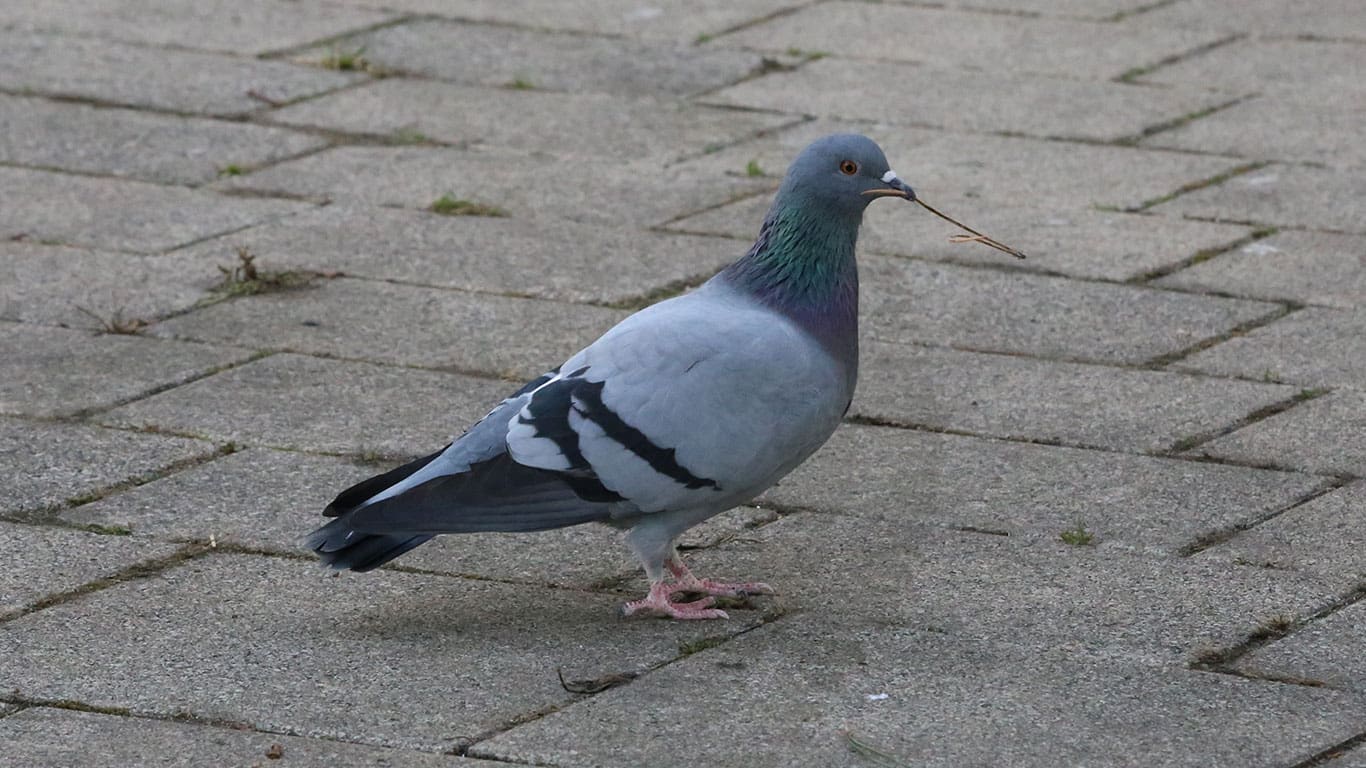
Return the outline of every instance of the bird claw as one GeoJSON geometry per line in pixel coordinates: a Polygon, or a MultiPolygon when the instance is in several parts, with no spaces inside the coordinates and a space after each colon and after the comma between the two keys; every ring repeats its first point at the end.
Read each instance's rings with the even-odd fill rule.
{"type": "Polygon", "coordinates": [[[670,600],[671,595],[679,590],[676,585],[671,585],[660,582],[653,585],[645,598],[625,603],[621,609],[622,617],[629,617],[641,612],[653,615],[683,620],[725,619],[729,618],[725,611],[708,607],[716,601],[711,597],[705,597],[699,600],[687,602],[674,602],[670,600]]]}

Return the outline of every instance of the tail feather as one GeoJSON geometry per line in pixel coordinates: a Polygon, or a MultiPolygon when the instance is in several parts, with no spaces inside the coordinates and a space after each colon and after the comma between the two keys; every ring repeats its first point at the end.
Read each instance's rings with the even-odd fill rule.
{"type": "Polygon", "coordinates": [[[431,539],[432,535],[371,534],[355,531],[344,518],[338,518],[321,527],[307,537],[306,545],[316,553],[325,565],[337,570],[350,570],[361,572],[372,570],[422,544],[431,539]]]}

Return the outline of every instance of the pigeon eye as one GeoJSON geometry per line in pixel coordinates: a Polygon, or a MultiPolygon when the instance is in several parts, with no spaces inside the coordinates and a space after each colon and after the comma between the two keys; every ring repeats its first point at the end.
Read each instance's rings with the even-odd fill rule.
{"type": "Polygon", "coordinates": [[[851,160],[845,160],[840,163],[840,171],[846,175],[854,175],[858,172],[859,168],[858,164],[851,160]]]}

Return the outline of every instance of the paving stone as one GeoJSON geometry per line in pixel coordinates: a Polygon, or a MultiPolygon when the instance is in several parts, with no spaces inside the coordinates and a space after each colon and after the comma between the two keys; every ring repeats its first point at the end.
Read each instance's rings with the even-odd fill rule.
{"type": "Polygon", "coordinates": [[[98,335],[85,331],[18,324],[0,326],[0,413],[42,417],[70,416],[86,410],[103,408],[188,381],[212,370],[247,359],[248,352],[183,342],[165,342],[141,337],[109,334],[98,335]]]}
{"type": "Polygon", "coordinates": [[[151,478],[180,463],[209,457],[217,451],[213,445],[199,441],[181,438],[104,429],[82,425],[0,418],[0,460],[6,468],[8,493],[0,501],[0,515],[16,516],[64,503],[68,500],[96,495],[116,485],[151,478]]]}
{"type": "Polygon", "coordinates": [[[363,75],[295,66],[287,63],[200,52],[129,45],[83,37],[0,31],[0,90],[96,100],[106,103],[216,115],[237,115],[261,109],[271,102],[283,102],[328,91],[362,79],[363,75]],[[270,101],[252,97],[253,92],[270,101]]]}
{"type": "MultiPolygon", "coordinates": [[[[14,614],[44,597],[75,589],[90,582],[111,576],[143,560],[169,556],[177,549],[174,545],[137,540],[125,536],[105,535],[49,527],[0,522],[0,542],[6,551],[16,554],[0,572],[0,617],[14,614]]],[[[3,753],[13,755],[9,750],[0,749],[3,753]]]]}
{"type": "Polygon", "coordinates": [[[761,497],[761,502],[871,517],[897,514],[935,525],[1003,532],[1016,539],[1056,541],[1061,532],[1083,524],[1101,547],[1172,552],[1212,532],[1254,522],[1301,499],[1325,485],[1322,479],[1303,475],[1115,453],[990,440],[884,427],[842,426],[823,450],[761,497]]]}
{"type": "Polygon", "coordinates": [[[1128,765],[1136,751],[1163,765],[1247,764],[1253,756],[1274,765],[1309,756],[1360,729],[1362,698],[1334,691],[1298,689],[1292,694],[1275,685],[1181,670],[1174,662],[1205,646],[1235,640],[1279,609],[1300,616],[1327,596],[1312,580],[1290,587],[1280,574],[1225,564],[1211,570],[1189,561],[1110,555],[1064,545],[1022,546],[1009,538],[929,532],[890,516],[875,523],[836,516],[797,515],[758,530],[759,544],[701,553],[742,573],[760,563],[781,563],[772,580],[802,612],[659,670],[647,678],[475,745],[471,755],[535,763],[614,765],[842,765],[840,729],[851,729],[913,765],[1128,765]],[[627,712],[647,714],[640,739],[607,739],[601,728],[620,725],[627,712]],[[1280,735],[1312,738],[1289,743],[1280,738],[1250,746],[1290,719],[1301,725],[1280,735]],[[685,730],[697,741],[685,756],[664,745],[685,730]],[[712,725],[745,732],[741,741],[711,733],[712,725]],[[1191,712],[1220,713],[1218,721],[1190,722],[1191,712]],[[968,734],[1002,734],[999,742],[986,746],[968,734]],[[1244,723],[1256,711],[1257,727],[1244,723]],[[1178,732],[1192,741],[1172,742],[1178,732]]]}
{"type": "Polygon", "coordinates": [[[468,768],[479,763],[464,758],[405,750],[398,750],[170,721],[117,716],[34,706],[0,725],[0,749],[22,764],[36,768],[120,768],[131,765],[155,765],[161,768],[194,768],[207,765],[266,766],[276,764],[309,768],[358,768],[362,766],[414,766],[418,768],[468,768]]]}
{"type": "MultiPolygon", "coordinates": [[[[261,449],[247,449],[170,476],[60,513],[62,519],[74,525],[90,524],[131,529],[133,535],[180,541],[210,542],[285,553],[307,553],[301,538],[324,522],[319,511],[342,489],[390,467],[394,462],[363,465],[349,459],[261,449]]],[[[395,565],[440,573],[585,588],[641,570],[617,531],[607,526],[585,525],[534,534],[485,533],[441,537],[403,556],[395,565]]],[[[746,506],[689,530],[682,543],[693,548],[714,545],[773,518],[774,513],[746,506]]],[[[412,446],[433,451],[440,445],[412,446]]]]}
{"type": "Polygon", "coordinates": [[[532,764],[671,767],[703,764],[720,768],[878,764],[852,755],[845,731],[899,765],[1129,766],[1137,756],[1165,766],[1290,765],[1352,736],[1361,724],[1361,697],[1339,692],[1287,686],[1182,670],[1015,655],[1004,649],[965,649],[930,633],[895,633],[872,627],[847,640],[848,630],[802,617],[787,625],[776,625],[653,673],[649,685],[635,684],[608,692],[472,747],[471,755],[532,764]],[[644,726],[628,740],[619,738],[619,723],[644,719],[644,726]]]}
{"type": "Polygon", "coordinates": [[[1366,603],[1357,602],[1294,632],[1287,638],[1263,647],[1244,657],[1237,666],[1242,671],[1284,679],[1321,682],[1326,685],[1357,692],[1366,692],[1366,639],[1360,629],[1366,614],[1366,603]]]}
{"type": "Polygon", "coordinates": [[[1249,378],[1277,380],[1306,385],[1337,387],[1344,386],[1366,390],[1366,308],[1345,310],[1311,307],[1294,313],[1242,336],[1231,338],[1184,360],[1174,367],[1249,378]]]}
{"type": "MultiPolygon", "coordinates": [[[[808,143],[826,134],[851,132],[867,134],[884,148],[893,167],[927,202],[971,224],[1002,209],[1033,209],[1042,218],[1079,215],[1074,209],[1129,209],[1166,196],[1186,184],[1225,174],[1240,165],[1237,160],[1146,149],[1047,141],[1033,138],[967,134],[844,120],[816,119],[680,164],[669,171],[706,169],[711,174],[745,175],[750,161],[758,165],[769,188],[775,188],[788,166],[808,143]]],[[[870,207],[870,224],[883,212],[896,210],[897,206],[883,204],[870,207]]]]}
{"type": "Polygon", "coordinates": [[[615,163],[644,158],[671,159],[737,141],[792,121],[785,116],[715,109],[655,99],[627,98],[606,94],[568,94],[529,90],[483,88],[433,81],[391,78],[278,110],[271,115],[272,121],[374,135],[386,135],[413,130],[433,139],[453,143],[472,142],[527,152],[543,152],[560,155],[608,158],[615,163]]]}
{"type": "Polygon", "coordinates": [[[1361,440],[1366,431],[1366,391],[1345,389],[1319,397],[1196,448],[1197,454],[1253,464],[1289,467],[1306,471],[1366,476],[1366,441],[1361,440]]]}
{"type": "Polygon", "coordinates": [[[1359,481],[1314,499],[1234,537],[1225,543],[1202,552],[1201,556],[1227,559],[1267,567],[1284,568],[1340,577],[1352,587],[1366,577],[1366,542],[1362,532],[1366,530],[1366,481],[1359,481]]]}
{"type": "Polygon", "coordinates": [[[1112,450],[1155,452],[1165,450],[1183,438],[1212,432],[1258,409],[1289,400],[1299,390],[1294,387],[1090,365],[1053,362],[1019,357],[874,342],[862,345],[860,362],[861,382],[851,411],[855,414],[881,420],[1002,437],[1100,447],[1112,450]]]}
{"type": "Polygon", "coordinates": [[[0,319],[100,330],[105,322],[148,320],[190,307],[208,295],[208,289],[222,278],[214,268],[174,256],[144,256],[20,242],[0,242],[0,319]]]}
{"type": "Polygon", "coordinates": [[[774,73],[736,85],[706,96],[707,102],[788,112],[891,122],[979,132],[1006,132],[1044,137],[1114,141],[1138,134],[1142,129],[1201,111],[1227,101],[1230,96],[1205,89],[1158,88],[1116,83],[1100,83],[1012,73],[988,73],[905,63],[876,63],[826,58],[806,65],[795,71],[774,73]],[[888,93],[915,93],[915,101],[891,101],[888,93]],[[994,94],[992,99],[980,98],[985,91],[994,94]]]}
{"type": "MultiPolygon", "coordinates": [[[[1064,211],[1040,207],[1013,207],[974,200],[954,201],[952,211],[969,206],[972,226],[998,237],[1029,254],[1025,261],[1002,257],[1000,253],[977,245],[949,243],[939,232],[957,232],[956,228],[925,217],[920,209],[886,202],[867,209],[859,238],[861,252],[894,254],[929,260],[1054,273],[1099,280],[1126,281],[1172,267],[1201,252],[1222,248],[1251,233],[1251,228],[1081,208],[1064,211]]],[[[721,234],[745,240],[753,237],[772,199],[770,195],[757,195],[670,223],[668,230],[689,233],[721,234]]]]}
{"type": "Polygon", "coordinates": [[[193,184],[211,181],[230,166],[246,169],[323,146],[323,139],[287,130],[256,125],[171,116],[36,99],[0,96],[0,162],[119,176],[166,183],[193,184]]]}
{"type": "Polygon", "coordinates": [[[6,25],[9,29],[51,31],[153,45],[219,51],[234,54],[259,54],[337,35],[392,18],[389,14],[355,8],[266,0],[214,0],[187,5],[171,0],[110,0],[94,5],[78,0],[16,0],[7,10],[6,25]]]}
{"type": "Polygon", "coordinates": [[[234,199],[197,191],[133,181],[94,178],[20,168],[0,167],[0,238],[63,242],[95,248],[151,252],[170,249],[188,242],[271,220],[310,207],[294,201],[234,199]]]}
{"type": "Polygon", "coordinates": [[[856,2],[833,2],[815,5],[756,24],[722,38],[720,43],[781,52],[789,48],[884,61],[932,62],[941,66],[1011,73],[1040,73],[1111,81],[1134,68],[1155,63],[1220,39],[1220,34],[1198,28],[1128,27],[1084,21],[1036,18],[918,6],[856,2]]]}
{"type": "Polygon", "coordinates": [[[1108,363],[1140,363],[1184,348],[1276,311],[1277,305],[1038,275],[1015,271],[999,271],[864,254],[861,260],[861,314],[864,324],[864,337],[889,342],[920,342],[988,351],[1108,363]]]}
{"type": "Polygon", "coordinates": [[[337,279],[308,290],[264,294],[221,303],[156,324],[149,332],[157,336],[246,345],[259,348],[481,373],[509,379],[531,379],[563,362],[628,315],[624,311],[531,299],[485,295],[372,281],[337,279]]]}
{"type": "Polygon", "coordinates": [[[108,423],[208,435],[235,443],[343,453],[377,452],[383,455],[408,455],[442,446],[516,388],[517,384],[443,373],[279,353],[108,412],[99,418],[108,423]]]}
{"type": "Polygon", "coordinates": [[[0,626],[0,676],[5,688],[27,698],[66,699],[160,716],[181,712],[205,719],[239,722],[264,731],[444,752],[521,716],[570,703],[577,697],[562,690],[556,669],[569,679],[595,679],[608,674],[640,672],[678,657],[680,644],[735,634],[753,625],[740,618],[721,624],[704,622],[618,621],[615,596],[387,571],[335,579],[312,563],[267,557],[219,555],[206,557],[147,579],[119,585],[0,626]],[[85,638],[79,651],[71,648],[72,636],[85,638]]]}
{"type": "Polygon", "coordinates": [[[1366,175],[1355,169],[1337,169],[1275,164],[1260,170],[1233,178],[1223,183],[1184,194],[1154,208],[1160,213],[1224,221],[1366,233],[1366,226],[1356,202],[1366,196],[1366,175]]]}
{"type": "Polygon", "coordinates": [[[687,95],[732,83],[762,68],[762,56],[751,52],[609,38],[547,33],[520,28],[456,23],[439,19],[427,19],[386,27],[297,54],[296,62],[322,61],[339,50],[362,50],[366,63],[380,71],[408,73],[482,86],[503,87],[519,82],[535,88],[554,91],[595,92],[634,96],[687,95]]]}
{"type": "MultiPolygon", "coordinates": [[[[483,21],[552,30],[569,30],[627,37],[662,38],[691,43],[701,36],[719,33],[747,22],[799,6],[802,0],[694,0],[685,4],[665,3],[643,4],[637,0],[603,0],[592,3],[545,3],[539,0],[384,0],[385,7],[410,13],[444,15],[457,19],[483,21]]],[[[328,0],[352,5],[377,5],[373,0],[328,0]]]]}
{"type": "Polygon", "coordinates": [[[1334,102],[1341,108],[1366,99],[1366,84],[1358,75],[1361,53],[1359,44],[1319,40],[1285,39],[1244,39],[1158,68],[1138,78],[1143,82],[1196,85],[1237,92],[1289,97],[1294,101],[1317,102],[1334,102]]]}
{"type": "Polygon", "coordinates": [[[286,193],[365,204],[425,208],[444,195],[500,206],[517,219],[563,218],[616,228],[649,226],[765,188],[768,181],[734,178],[695,169],[674,168],[664,172],[658,165],[645,162],[606,164],[596,159],[557,159],[517,152],[473,151],[420,147],[387,148],[342,146],[245,176],[222,180],[215,185],[226,189],[286,193]]]}
{"type": "Polygon", "coordinates": [[[1229,153],[1252,159],[1301,161],[1339,167],[1355,167],[1358,173],[1366,163],[1366,151],[1362,147],[1366,132],[1361,126],[1366,119],[1366,108],[1348,106],[1338,103],[1329,106],[1306,97],[1290,99],[1268,96],[1249,100],[1211,115],[1154,135],[1143,143],[1149,145],[1209,152],[1229,153]]]}
{"type": "Polygon", "coordinates": [[[532,221],[509,217],[445,216],[422,212],[339,203],[195,245],[174,254],[179,259],[207,264],[231,263],[238,247],[246,247],[272,269],[302,269],[484,292],[503,293],[576,302],[616,302],[644,295],[664,285],[701,280],[740,256],[747,246],[718,238],[665,234],[581,224],[547,217],[532,221]]]}
{"type": "Polygon", "coordinates": [[[1231,4],[1228,0],[1191,0],[1190,2],[1170,3],[1126,20],[1128,26],[1156,24],[1179,28],[1199,26],[1235,32],[1247,32],[1288,37],[1311,36],[1324,38],[1366,40],[1366,18],[1362,17],[1359,4],[1353,0],[1322,0],[1304,8],[1291,6],[1277,0],[1248,0],[1231,4]]]}
{"type": "Polygon", "coordinates": [[[1156,285],[1200,291],[1215,291],[1254,298],[1288,300],[1308,304],[1348,309],[1366,305],[1366,237],[1342,235],[1308,231],[1283,231],[1174,273],[1156,281],[1156,285]]]}
{"type": "Polygon", "coordinates": [[[1151,6],[1146,0],[950,0],[944,6],[976,10],[990,10],[1015,15],[1032,14],[1090,19],[1109,20],[1119,15],[1134,13],[1151,6]]]}

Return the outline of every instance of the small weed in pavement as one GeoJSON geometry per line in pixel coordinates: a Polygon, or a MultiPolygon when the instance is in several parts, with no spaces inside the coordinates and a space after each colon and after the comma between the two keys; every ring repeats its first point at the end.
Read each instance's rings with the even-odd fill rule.
{"type": "Polygon", "coordinates": [[[122,309],[116,309],[112,315],[105,317],[87,308],[78,305],[74,308],[99,322],[103,331],[109,334],[132,335],[148,325],[146,321],[139,318],[125,317],[122,309]]]}
{"type": "Polygon", "coordinates": [[[320,63],[324,68],[342,71],[362,71],[368,67],[368,63],[362,55],[366,48],[363,46],[351,51],[345,51],[334,48],[320,63]]]}
{"type": "Polygon", "coordinates": [[[1086,546],[1094,544],[1094,535],[1086,529],[1082,523],[1078,522],[1074,528],[1067,529],[1060,533],[1059,538],[1064,543],[1074,546],[1086,546]]]}
{"type": "Polygon", "coordinates": [[[759,177],[764,175],[764,171],[756,160],[752,160],[747,163],[745,171],[747,176],[752,177],[759,177]]]}
{"type": "Polygon", "coordinates": [[[218,270],[224,275],[222,280],[212,291],[223,296],[233,297],[288,290],[303,287],[309,283],[314,273],[294,271],[279,271],[260,269],[255,261],[256,256],[245,247],[238,247],[236,253],[238,260],[236,264],[229,266],[218,265],[218,270]]]}
{"type": "Polygon", "coordinates": [[[516,77],[504,86],[510,89],[517,90],[533,90],[535,87],[533,83],[529,80],[521,77],[516,77]]]}
{"type": "Polygon", "coordinates": [[[454,198],[449,195],[444,195],[429,206],[430,211],[441,215],[458,216],[473,216],[504,217],[508,216],[508,212],[499,207],[467,200],[454,198]]]}
{"type": "Polygon", "coordinates": [[[233,177],[242,175],[245,171],[242,167],[236,164],[228,164],[218,169],[218,175],[221,177],[233,177]]]}

